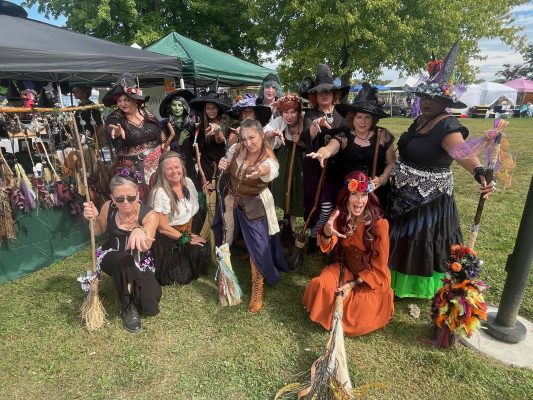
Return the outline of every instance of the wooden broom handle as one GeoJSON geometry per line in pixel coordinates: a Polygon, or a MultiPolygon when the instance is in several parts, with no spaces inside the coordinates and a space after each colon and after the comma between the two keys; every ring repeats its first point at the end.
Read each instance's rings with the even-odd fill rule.
{"type": "Polygon", "coordinates": [[[290,206],[290,196],[292,185],[292,179],[294,164],[297,143],[293,141],[291,156],[289,165],[288,178],[286,196],[285,213],[289,214],[290,206]]]}
{"type": "MultiPolygon", "coordinates": [[[[486,199],[484,197],[482,193],[480,195],[477,208],[470,234],[469,235],[468,242],[467,244],[469,248],[473,249],[476,241],[480,223],[486,199]]],[[[489,162],[486,175],[485,176],[486,182],[489,183],[493,180],[494,176],[494,169],[497,163],[500,149],[501,142],[503,135],[501,131],[494,141],[494,145],[491,156],[491,160],[489,162]]]]}
{"type": "MultiPolygon", "coordinates": [[[[70,118],[73,125],[73,129],[75,137],[80,154],[83,184],[86,188],[85,192],[86,202],[89,203],[91,202],[89,191],[87,176],[86,168],[82,146],[80,137],[79,133],[75,119],[74,113],[70,113],[70,118]]],[[[89,219],[89,227],[91,240],[92,270],[96,274],[96,247],[94,229],[94,223],[93,219],[89,219]]]]}
{"type": "Polygon", "coordinates": [[[376,177],[377,167],[378,153],[379,149],[380,139],[381,128],[376,129],[376,141],[374,153],[372,168],[371,175],[371,179],[373,179],[376,177]]]}
{"type": "Polygon", "coordinates": [[[324,162],[324,166],[317,186],[317,192],[316,192],[313,206],[304,225],[302,229],[302,235],[304,235],[313,216],[317,209],[320,196],[322,192],[322,189],[324,184],[326,171],[327,169],[327,158],[324,162]]]}
{"type": "Polygon", "coordinates": [[[66,112],[79,111],[104,108],[105,106],[102,104],[94,104],[86,106],[81,106],[58,108],[51,108],[37,107],[33,108],[19,107],[0,107],[0,113],[19,113],[42,112],[66,112]]]}

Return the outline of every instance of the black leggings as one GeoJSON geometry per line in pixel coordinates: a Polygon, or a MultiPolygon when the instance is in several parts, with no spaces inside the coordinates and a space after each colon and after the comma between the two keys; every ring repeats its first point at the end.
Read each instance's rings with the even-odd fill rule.
{"type": "Polygon", "coordinates": [[[123,251],[112,251],[105,255],[101,263],[101,270],[112,277],[123,311],[132,301],[140,306],[143,314],[150,315],[155,315],[159,313],[159,301],[161,297],[161,287],[155,278],[154,273],[148,270],[140,271],[136,266],[132,255],[123,251]],[[128,284],[131,284],[132,294],[128,290],[128,284]]]}

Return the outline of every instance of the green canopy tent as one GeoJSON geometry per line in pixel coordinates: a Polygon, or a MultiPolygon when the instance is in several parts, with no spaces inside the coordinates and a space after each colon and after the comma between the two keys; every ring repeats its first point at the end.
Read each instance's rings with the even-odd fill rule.
{"type": "Polygon", "coordinates": [[[229,54],[212,48],[192,40],[175,32],[173,32],[145,48],[145,50],[161,54],[175,57],[181,60],[183,78],[185,82],[195,86],[206,86],[218,80],[219,84],[233,87],[256,84],[261,84],[264,77],[270,73],[277,74],[277,71],[259,66],[240,59],[229,54]]]}

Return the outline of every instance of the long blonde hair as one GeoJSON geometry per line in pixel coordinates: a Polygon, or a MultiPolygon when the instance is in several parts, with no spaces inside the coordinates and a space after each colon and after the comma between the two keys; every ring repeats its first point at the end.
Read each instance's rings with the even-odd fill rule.
{"type": "Polygon", "coordinates": [[[162,154],[159,160],[158,168],[154,174],[155,180],[150,193],[149,200],[150,206],[154,207],[155,198],[155,194],[160,187],[166,194],[170,200],[171,214],[178,215],[177,197],[171,185],[164,175],[164,169],[167,158],[177,158],[179,161],[183,172],[183,176],[180,183],[182,187],[183,194],[187,199],[191,197],[187,186],[186,179],[187,175],[184,163],[179,153],[171,151],[169,151],[162,154]]]}

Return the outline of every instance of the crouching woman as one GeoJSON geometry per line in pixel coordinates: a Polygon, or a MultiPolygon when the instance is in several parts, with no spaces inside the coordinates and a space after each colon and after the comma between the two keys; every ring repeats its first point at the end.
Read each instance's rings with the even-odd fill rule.
{"type": "Polygon", "coordinates": [[[154,275],[154,266],[153,259],[150,249],[154,240],[155,233],[158,223],[157,215],[146,205],[140,203],[138,188],[138,179],[135,171],[123,167],[110,181],[111,199],[104,204],[99,212],[92,202],[84,204],[84,218],[89,219],[94,219],[94,229],[95,235],[108,234],[108,240],[104,245],[97,249],[97,273],[103,271],[112,277],[121,304],[123,325],[126,330],[133,333],[141,330],[141,323],[139,311],[147,315],[156,315],[159,311],[159,302],[161,295],[161,288],[154,275]]]}
{"type": "Polygon", "coordinates": [[[333,306],[337,293],[342,291],[344,299],[343,325],[346,336],[356,336],[363,335],[383,327],[388,323],[394,312],[393,292],[390,286],[391,278],[387,263],[389,252],[388,221],[382,217],[376,196],[370,192],[371,186],[368,178],[363,172],[353,171],[345,177],[344,185],[337,196],[337,208],[324,226],[318,238],[321,250],[325,253],[336,250],[337,260],[342,258],[345,268],[343,284],[339,289],[340,264],[336,263],[325,267],[318,276],[312,279],[305,290],[303,302],[312,320],[320,324],[326,329],[331,329],[333,306]]]}

